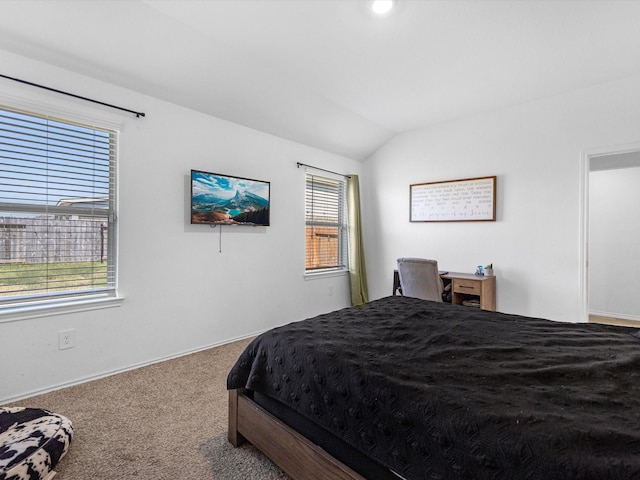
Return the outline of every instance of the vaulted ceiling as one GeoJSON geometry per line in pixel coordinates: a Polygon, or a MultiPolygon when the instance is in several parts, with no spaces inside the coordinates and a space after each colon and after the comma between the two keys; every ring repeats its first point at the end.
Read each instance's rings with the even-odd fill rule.
{"type": "MultiPolygon", "coordinates": [[[[0,48],[153,96],[265,132],[351,158],[364,159],[398,133],[634,75],[640,73],[640,1],[571,1],[397,0],[397,8],[389,15],[377,19],[369,10],[369,0],[142,0],[40,1],[0,1],[0,48]]],[[[46,83],[46,78],[29,78],[35,82],[46,83]]],[[[13,75],[0,67],[0,74],[13,75]]]]}

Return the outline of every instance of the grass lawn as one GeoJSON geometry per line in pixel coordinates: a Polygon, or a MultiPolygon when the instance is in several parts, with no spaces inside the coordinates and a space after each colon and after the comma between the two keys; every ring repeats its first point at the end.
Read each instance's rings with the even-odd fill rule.
{"type": "Polygon", "coordinates": [[[32,264],[20,263],[12,263],[0,264],[0,297],[18,295],[30,293],[42,293],[67,290],[77,290],[107,287],[107,262],[70,262],[68,263],[32,264]]]}

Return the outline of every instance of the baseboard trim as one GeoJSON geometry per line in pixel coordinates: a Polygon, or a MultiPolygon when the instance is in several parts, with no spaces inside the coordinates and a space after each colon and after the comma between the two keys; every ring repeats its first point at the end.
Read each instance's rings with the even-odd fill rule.
{"type": "Polygon", "coordinates": [[[589,312],[590,317],[591,316],[603,317],[623,320],[636,321],[640,322],[640,316],[634,315],[624,314],[611,312],[607,312],[591,310],[589,312]]]}
{"type": "Polygon", "coordinates": [[[588,323],[603,324],[621,326],[627,327],[640,328],[640,319],[630,318],[621,318],[620,316],[602,315],[598,315],[593,313],[589,315],[588,323]]]}
{"type": "Polygon", "coordinates": [[[12,397],[0,399],[0,406],[66,388],[123,373],[148,366],[199,352],[257,336],[268,330],[266,329],[261,331],[233,338],[199,347],[194,349],[173,354],[121,368],[108,371],[94,375],[92,375],[71,381],[28,392],[12,397]]]}

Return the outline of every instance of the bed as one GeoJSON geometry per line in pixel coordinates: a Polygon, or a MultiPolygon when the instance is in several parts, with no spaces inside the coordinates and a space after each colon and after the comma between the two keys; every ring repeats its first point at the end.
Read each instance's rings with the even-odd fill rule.
{"type": "Polygon", "coordinates": [[[293,478],[306,479],[576,479],[640,479],[640,336],[636,329],[592,324],[572,324],[488,311],[406,297],[394,296],[276,328],[258,336],[243,352],[229,374],[229,440],[236,446],[247,440],[261,450],[293,478]]]}

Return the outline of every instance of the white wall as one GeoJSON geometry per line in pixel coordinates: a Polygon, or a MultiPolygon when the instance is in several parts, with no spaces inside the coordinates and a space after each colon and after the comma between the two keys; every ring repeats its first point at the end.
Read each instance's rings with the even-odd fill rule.
{"type": "Polygon", "coordinates": [[[574,322],[582,321],[580,267],[581,167],[585,151],[597,147],[637,143],[640,138],[640,78],[634,77],[465,119],[399,135],[366,161],[362,179],[362,194],[368,208],[364,210],[364,219],[370,293],[372,298],[390,295],[392,287],[392,273],[397,257],[420,256],[437,259],[444,270],[472,272],[478,264],[493,263],[497,279],[497,307],[500,311],[574,322]],[[497,174],[497,222],[409,223],[409,184],[467,178],[497,174]]]}
{"type": "Polygon", "coordinates": [[[640,77],[635,77],[397,136],[363,164],[264,134],[161,101],[0,51],[3,72],[146,112],[143,120],[1,80],[0,100],[18,98],[121,122],[120,171],[120,293],[126,298],[120,307],[0,323],[0,402],[232,340],[281,324],[342,307],[350,303],[347,277],[304,280],[304,254],[303,171],[294,167],[297,161],[360,174],[370,298],[391,295],[394,261],[401,256],[437,257],[442,267],[454,271],[471,271],[479,264],[495,263],[500,311],[579,322],[580,167],[585,150],[640,142],[640,77]],[[267,228],[224,228],[220,254],[218,231],[188,223],[188,174],[191,167],[272,181],[272,226],[267,228]],[[498,175],[498,221],[473,223],[409,223],[409,183],[498,175]],[[76,348],[60,351],[57,346],[58,330],[76,329],[76,348]],[[329,297],[329,284],[334,286],[335,294],[329,297]]]}
{"type": "Polygon", "coordinates": [[[342,276],[310,280],[304,279],[304,170],[296,168],[297,161],[343,172],[361,173],[357,162],[287,141],[91,79],[0,51],[3,73],[147,113],[142,119],[1,79],[0,103],[47,105],[52,110],[97,116],[121,124],[119,167],[119,291],[125,300],[119,307],[0,323],[0,403],[64,385],[240,338],[279,325],[350,305],[348,277],[342,276]],[[188,216],[189,174],[192,168],[271,181],[271,227],[223,227],[220,246],[219,229],[190,225],[188,216]],[[76,348],[58,351],[58,330],[76,329],[76,348]]]}
{"type": "Polygon", "coordinates": [[[640,296],[637,291],[640,286],[640,220],[636,211],[640,203],[640,167],[595,171],[590,172],[589,195],[589,260],[589,306],[592,314],[640,320],[640,296]]]}

